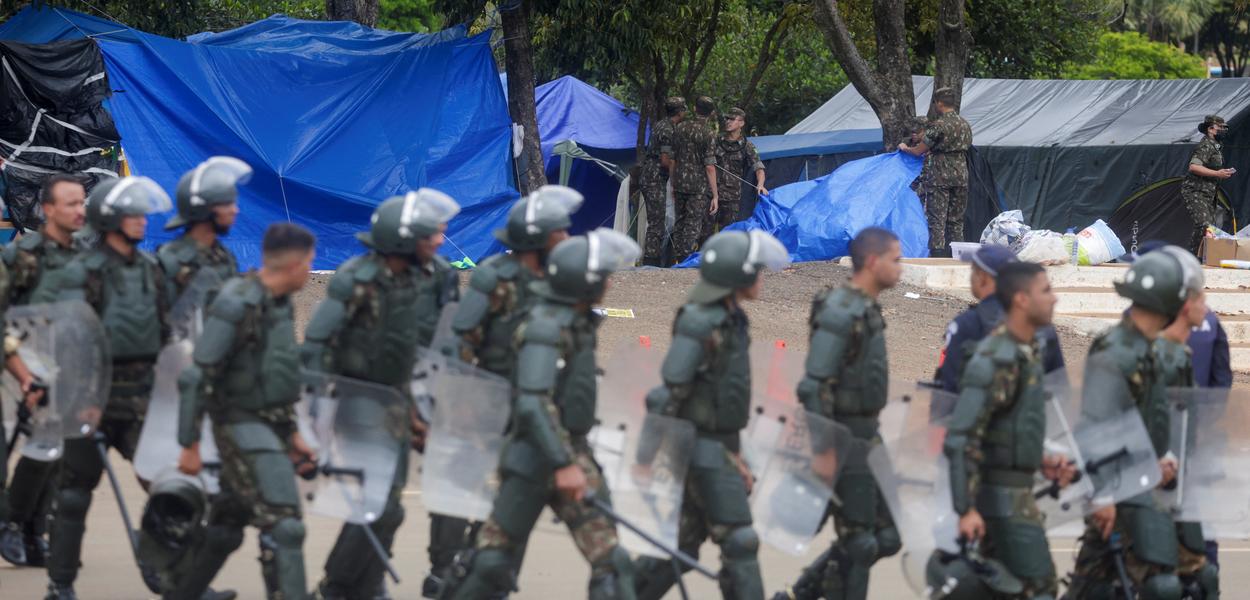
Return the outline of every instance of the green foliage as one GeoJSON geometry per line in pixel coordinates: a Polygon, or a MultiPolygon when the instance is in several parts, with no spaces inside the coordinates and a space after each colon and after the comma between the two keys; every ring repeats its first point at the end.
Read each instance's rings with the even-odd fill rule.
{"type": "Polygon", "coordinates": [[[430,32],[439,30],[444,27],[444,20],[442,15],[435,10],[435,0],[380,0],[377,27],[383,29],[407,32],[430,32]]]}
{"type": "Polygon", "coordinates": [[[1201,58],[1186,53],[1172,45],[1151,41],[1143,34],[1131,32],[1106,32],[1099,38],[1095,57],[1091,62],[1071,64],[1065,71],[1065,78],[1076,79],[1173,79],[1206,77],[1206,68],[1201,58]]]}

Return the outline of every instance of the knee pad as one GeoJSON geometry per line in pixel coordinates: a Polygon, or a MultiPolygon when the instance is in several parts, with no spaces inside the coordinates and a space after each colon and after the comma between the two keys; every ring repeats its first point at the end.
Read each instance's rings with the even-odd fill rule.
{"type": "Polygon", "coordinates": [[[243,541],[244,534],[242,528],[236,528],[220,525],[211,525],[206,529],[205,536],[205,546],[216,551],[224,553],[231,553],[240,547],[243,541]]]}
{"type": "Polygon", "coordinates": [[[91,491],[75,488],[62,488],[57,495],[57,505],[56,518],[77,521],[84,521],[91,502],[91,491]]]}
{"type": "Polygon", "coordinates": [[[1183,588],[1178,576],[1173,573],[1166,573],[1150,577],[1142,584],[1139,595],[1142,600],[1180,600],[1183,596],[1183,588]]]}
{"type": "Polygon", "coordinates": [[[592,575],[589,585],[588,597],[595,600],[614,600],[626,598],[634,591],[633,572],[633,566],[628,554],[623,548],[617,546],[605,557],[592,566],[592,575]]]}
{"type": "Polygon", "coordinates": [[[902,542],[897,529],[891,526],[882,529],[876,532],[875,536],[877,544],[877,558],[881,558],[893,556],[901,550],[902,542]]]}
{"type": "Polygon", "coordinates": [[[878,558],[879,546],[876,535],[866,532],[859,532],[851,535],[841,543],[844,549],[847,558],[851,563],[871,565],[878,558]]]}
{"type": "Polygon", "coordinates": [[[757,557],[759,546],[759,537],[753,528],[749,526],[734,529],[726,538],[722,546],[722,552],[727,559],[748,559],[757,557]]]}
{"type": "Polygon", "coordinates": [[[514,564],[509,553],[501,549],[487,548],[477,552],[473,561],[472,570],[478,573],[493,588],[503,591],[511,591],[514,587],[515,574],[513,570],[514,564]]]}
{"type": "Polygon", "coordinates": [[[284,518],[278,522],[275,526],[263,535],[262,539],[268,536],[277,547],[286,548],[297,548],[301,547],[305,537],[305,527],[301,520],[293,518],[284,518]]]}
{"type": "Polygon", "coordinates": [[[1194,576],[1194,577],[1206,599],[1219,598],[1219,568],[1207,562],[1194,576]]]}

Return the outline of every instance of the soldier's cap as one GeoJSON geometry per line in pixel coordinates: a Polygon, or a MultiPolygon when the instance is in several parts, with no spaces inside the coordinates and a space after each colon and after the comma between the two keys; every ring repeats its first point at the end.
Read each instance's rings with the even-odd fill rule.
{"type": "Polygon", "coordinates": [[[1225,119],[1217,115],[1207,115],[1199,126],[1199,132],[1205,133],[1210,126],[1216,124],[1221,125],[1225,125],[1225,119]]]}
{"type": "Polygon", "coordinates": [[[1006,246],[993,244],[984,244],[978,250],[970,255],[966,255],[965,261],[970,262],[978,268],[991,276],[996,277],[1000,269],[1009,263],[1018,262],[1018,258],[1012,250],[1006,246]]]}
{"type": "Polygon", "coordinates": [[[716,109],[716,105],[713,99],[707,96],[700,96],[696,99],[695,108],[698,115],[707,115],[716,109]]]}
{"type": "Polygon", "coordinates": [[[729,109],[724,113],[725,119],[737,118],[741,118],[745,119],[746,115],[745,111],[742,109],[737,107],[733,107],[729,109]]]}
{"type": "Polygon", "coordinates": [[[678,96],[671,96],[666,99],[664,105],[667,110],[687,110],[686,100],[682,97],[678,96]]]}

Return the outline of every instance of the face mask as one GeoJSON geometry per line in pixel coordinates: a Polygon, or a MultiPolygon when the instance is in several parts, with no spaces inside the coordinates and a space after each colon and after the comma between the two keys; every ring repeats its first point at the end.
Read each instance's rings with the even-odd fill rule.
{"type": "Polygon", "coordinates": [[[1226,135],[1226,131],[1220,131],[1215,134],[1214,139],[1217,141],[1221,141],[1221,142],[1225,139],[1226,135]]]}

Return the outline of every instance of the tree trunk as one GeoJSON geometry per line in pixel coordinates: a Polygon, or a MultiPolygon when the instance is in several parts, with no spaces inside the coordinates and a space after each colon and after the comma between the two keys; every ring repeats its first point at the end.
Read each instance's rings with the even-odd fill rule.
{"type": "Polygon", "coordinates": [[[873,109],[882,126],[883,142],[886,150],[893,150],[908,134],[908,123],[915,114],[915,101],[907,50],[907,42],[904,21],[905,12],[903,0],[874,0],[873,7],[877,44],[877,65],[874,70],[862,56],[852,40],[849,30],[840,13],[837,0],[816,0],[816,20],[831,51],[855,88],[873,109]]]}
{"type": "Polygon", "coordinates": [[[378,15],[378,0],[325,0],[325,11],[328,20],[353,21],[368,27],[376,26],[378,15]]]}
{"type": "MultiPolygon", "coordinates": [[[[955,91],[955,107],[957,111],[961,104],[963,83],[967,66],[971,40],[965,24],[964,0],[941,0],[938,15],[938,25],[936,39],[934,89],[949,87],[955,91]]],[[[936,116],[936,111],[931,102],[928,110],[930,117],[936,116]]]]}
{"type": "MultiPolygon", "coordinates": [[[[703,38],[690,46],[689,57],[681,94],[688,97],[693,94],[694,86],[706,66],[716,42],[719,18],[723,5],[723,0],[715,0],[709,20],[704,32],[703,38]]],[[[693,101],[693,97],[687,99],[693,101]]]]}
{"type": "Polygon", "coordinates": [[[767,69],[775,60],[790,31],[794,16],[789,5],[782,8],[781,12],[766,34],[761,47],[759,57],[753,70],[741,102],[744,110],[750,111],[760,82],[767,69]]]}
{"type": "Polygon", "coordinates": [[[524,128],[523,150],[518,167],[522,195],[535,190],[547,183],[542,160],[541,143],[536,116],[533,57],[530,33],[528,28],[529,0],[520,0],[513,10],[500,10],[504,38],[505,54],[505,67],[507,74],[509,110],[512,120],[524,128]]]}

